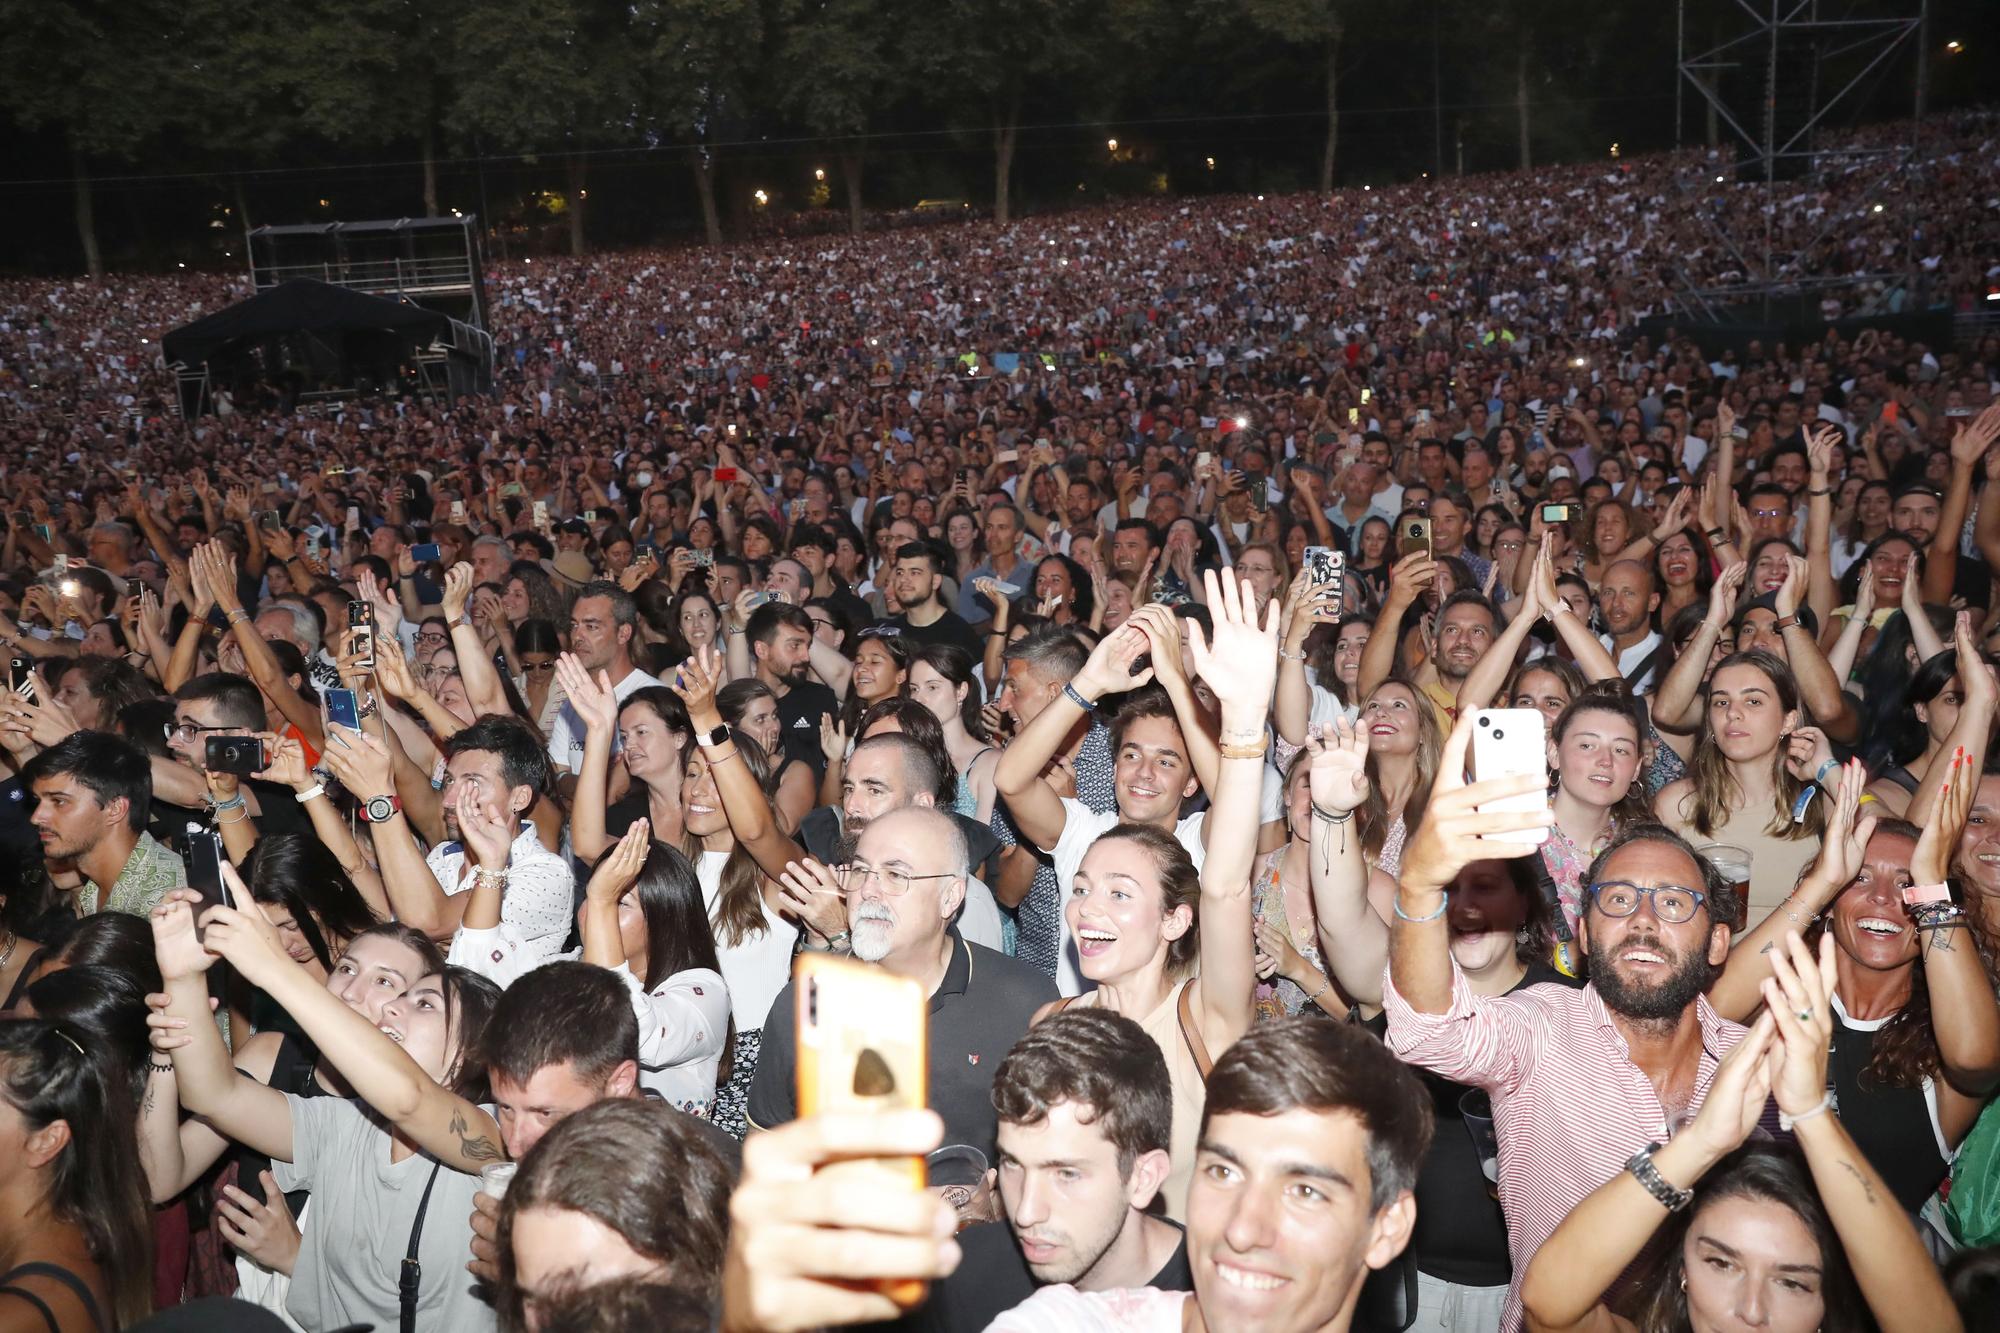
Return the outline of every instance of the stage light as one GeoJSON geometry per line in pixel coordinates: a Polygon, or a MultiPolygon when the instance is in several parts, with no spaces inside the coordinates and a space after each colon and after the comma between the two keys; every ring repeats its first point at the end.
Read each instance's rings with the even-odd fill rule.
{"type": "Polygon", "coordinates": [[[1258,202],[1263,202],[1266,196],[1260,194],[1255,197],[1258,202]]]}
{"type": "Polygon", "coordinates": [[[769,204],[769,197],[766,191],[761,188],[753,192],[753,198],[757,205],[761,207],[769,204]]]}
{"type": "Polygon", "coordinates": [[[1216,166],[1216,162],[1214,157],[1210,156],[1205,159],[1207,168],[1212,171],[1216,166]]]}
{"type": "Polygon", "coordinates": [[[185,262],[177,262],[177,268],[182,269],[186,268],[185,262]]]}
{"type": "Polygon", "coordinates": [[[1107,139],[1107,148],[1110,152],[1117,153],[1119,146],[1119,142],[1115,137],[1107,139]]]}
{"type": "Polygon", "coordinates": [[[826,174],[824,168],[815,168],[814,173],[815,181],[824,182],[826,178],[826,174]]]}

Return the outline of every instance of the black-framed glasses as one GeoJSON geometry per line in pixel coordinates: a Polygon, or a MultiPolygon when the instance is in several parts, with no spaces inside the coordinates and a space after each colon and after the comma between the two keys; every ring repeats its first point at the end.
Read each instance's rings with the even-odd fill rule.
{"type": "Polygon", "coordinates": [[[450,635],[444,632],[436,631],[421,631],[414,636],[417,643],[444,645],[450,642],[450,635]]]}
{"type": "Polygon", "coordinates": [[[163,725],[164,736],[170,741],[179,740],[184,742],[204,733],[233,731],[238,728],[225,725],[210,726],[179,721],[163,725]]]}
{"type": "Polygon", "coordinates": [[[1654,915],[1663,923],[1676,924],[1688,921],[1705,902],[1706,894],[1702,891],[1676,885],[1644,886],[1625,881],[1606,881],[1588,886],[1587,893],[1604,915],[1615,918],[1629,917],[1635,913],[1643,899],[1650,899],[1654,915]]]}
{"type": "Polygon", "coordinates": [[[843,892],[851,895],[861,892],[872,877],[879,882],[884,895],[890,897],[903,897],[915,883],[958,878],[956,872],[916,875],[897,867],[876,867],[860,862],[851,862],[836,869],[843,892]]]}

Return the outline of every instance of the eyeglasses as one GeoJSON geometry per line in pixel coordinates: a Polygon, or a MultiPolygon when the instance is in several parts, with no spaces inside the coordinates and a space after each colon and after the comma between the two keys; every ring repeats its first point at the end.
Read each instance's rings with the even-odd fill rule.
{"type": "Polygon", "coordinates": [[[1786,517],[1788,511],[1780,508],[1754,508],[1750,512],[1753,517],[1766,518],[1786,517]]]}
{"type": "Polygon", "coordinates": [[[450,634],[434,631],[420,631],[415,637],[416,643],[437,644],[441,645],[450,642],[450,634]]]}
{"type": "Polygon", "coordinates": [[[1688,921],[1703,904],[1706,896],[1702,891],[1678,886],[1643,886],[1623,881],[1606,881],[1589,886],[1587,893],[1605,915],[1614,918],[1629,917],[1636,912],[1642,899],[1650,899],[1655,916],[1664,923],[1676,924],[1688,921]]]}
{"type": "Polygon", "coordinates": [[[957,878],[955,873],[915,875],[899,868],[880,868],[857,862],[836,868],[843,892],[851,895],[861,892],[872,877],[879,882],[885,896],[900,897],[906,894],[914,883],[957,878]]]}
{"type": "Polygon", "coordinates": [[[183,742],[191,740],[197,735],[204,733],[229,731],[237,729],[229,726],[207,726],[194,723],[175,722],[163,725],[164,734],[169,741],[179,740],[183,742]]]}

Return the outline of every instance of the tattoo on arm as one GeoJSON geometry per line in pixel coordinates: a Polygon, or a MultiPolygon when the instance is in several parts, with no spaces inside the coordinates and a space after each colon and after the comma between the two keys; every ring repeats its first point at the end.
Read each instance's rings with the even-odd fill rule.
{"type": "Polygon", "coordinates": [[[1877,1194],[1875,1188],[1866,1175],[1850,1160],[1842,1160],[1839,1165],[1853,1177],[1863,1190],[1867,1202],[1872,1205],[1877,1202],[1877,1194]]]}
{"type": "Polygon", "coordinates": [[[450,1132],[458,1139],[460,1155],[467,1160],[481,1162],[506,1160],[500,1148],[484,1135],[474,1135],[470,1133],[470,1126],[466,1116],[462,1110],[455,1110],[450,1123],[450,1132]]]}

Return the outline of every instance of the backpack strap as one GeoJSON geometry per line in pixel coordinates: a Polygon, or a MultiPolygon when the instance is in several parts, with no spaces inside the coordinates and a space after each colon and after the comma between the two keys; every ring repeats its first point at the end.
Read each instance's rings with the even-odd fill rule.
{"type": "Polygon", "coordinates": [[[1177,1008],[1179,1027],[1184,1041],[1194,1059],[1198,1072],[1204,1080],[1210,1075],[1213,1063],[1194,1017],[1192,1009],[1191,983],[1182,983],[1177,1008]]]}

